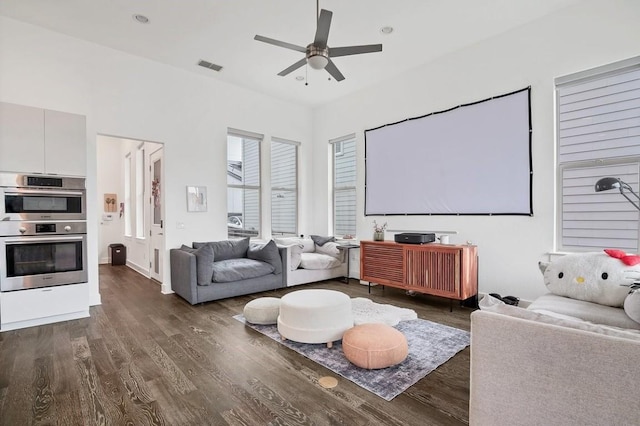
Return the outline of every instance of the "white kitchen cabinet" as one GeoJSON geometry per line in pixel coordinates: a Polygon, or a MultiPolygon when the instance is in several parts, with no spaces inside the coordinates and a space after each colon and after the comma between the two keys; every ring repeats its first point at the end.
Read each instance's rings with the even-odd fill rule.
{"type": "Polygon", "coordinates": [[[22,172],[26,171],[33,172],[44,172],[44,114],[43,109],[13,104],[0,102],[0,171],[22,172]]]}
{"type": "Polygon", "coordinates": [[[0,103],[0,171],[55,174],[77,176],[86,176],[86,118],[80,115],[7,103],[0,103]]]}
{"type": "Polygon", "coordinates": [[[44,169],[46,173],[65,175],[82,176],[86,176],[86,120],[85,116],[50,110],[44,110],[44,169]]]}
{"type": "Polygon", "coordinates": [[[16,291],[0,293],[0,330],[4,331],[87,317],[89,316],[89,287],[87,283],[76,284],[16,291]]]}

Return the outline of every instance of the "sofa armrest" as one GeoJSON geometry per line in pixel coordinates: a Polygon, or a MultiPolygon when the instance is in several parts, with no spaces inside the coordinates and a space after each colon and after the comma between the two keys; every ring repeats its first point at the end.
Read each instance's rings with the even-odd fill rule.
{"type": "Polygon", "coordinates": [[[618,337],[484,311],[476,311],[471,314],[471,358],[469,415],[470,425],[506,425],[575,424],[636,424],[640,416],[640,407],[637,403],[637,385],[640,381],[640,371],[637,367],[637,355],[640,351],[640,340],[618,337]]]}
{"type": "Polygon", "coordinates": [[[286,287],[288,275],[290,271],[291,257],[291,253],[290,246],[277,245],[282,261],[282,265],[283,287],[286,287]]]}
{"type": "Polygon", "coordinates": [[[170,249],[171,284],[172,290],[193,305],[199,303],[198,299],[197,286],[196,255],[180,249],[170,249]]]}

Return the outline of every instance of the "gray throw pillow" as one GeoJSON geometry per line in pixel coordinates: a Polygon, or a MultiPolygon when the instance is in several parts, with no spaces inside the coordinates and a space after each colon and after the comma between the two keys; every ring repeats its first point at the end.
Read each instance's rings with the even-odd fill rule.
{"type": "Polygon", "coordinates": [[[249,247],[249,237],[236,240],[227,240],[212,242],[194,242],[192,246],[196,249],[204,245],[209,245],[212,247],[216,261],[240,258],[245,258],[249,247]]]}
{"type": "Polygon", "coordinates": [[[278,248],[275,241],[271,240],[266,244],[253,244],[248,248],[247,255],[248,258],[265,262],[273,266],[275,275],[282,273],[282,263],[278,248]]]}
{"type": "Polygon", "coordinates": [[[212,248],[209,244],[205,244],[197,248],[192,248],[185,245],[182,245],[181,249],[195,255],[196,259],[197,285],[211,285],[213,273],[214,253],[212,248]]]}
{"type": "Polygon", "coordinates": [[[333,236],[326,237],[315,235],[311,235],[310,237],[314,242],[316,244],[319,246],[323,246],[325,243],[330,242],[335,242],[335,237],[333,236]]]}

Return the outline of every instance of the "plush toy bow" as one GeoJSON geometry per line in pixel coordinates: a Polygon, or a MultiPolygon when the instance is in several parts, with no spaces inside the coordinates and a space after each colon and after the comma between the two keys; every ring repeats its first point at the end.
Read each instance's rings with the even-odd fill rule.
{"type": "Polygon", "coordinates": [[[615,249],[606,249],[603,251],[611,257],[619,259],[625,264],[629,266],[633,266],[640,263],[640,255],[627,255],[624,251],[615,249]]]}

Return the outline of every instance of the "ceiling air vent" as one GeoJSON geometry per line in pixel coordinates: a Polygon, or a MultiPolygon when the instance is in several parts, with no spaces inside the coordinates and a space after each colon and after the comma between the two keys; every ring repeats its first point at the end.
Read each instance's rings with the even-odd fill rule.
{"type": "Polygon", "coordinates": [[[204,60],[200,60],[198,63],[198,65],[215,71],[221,71],[223,67],[219,65],[215,64],[212,63],[204,60]]]}

